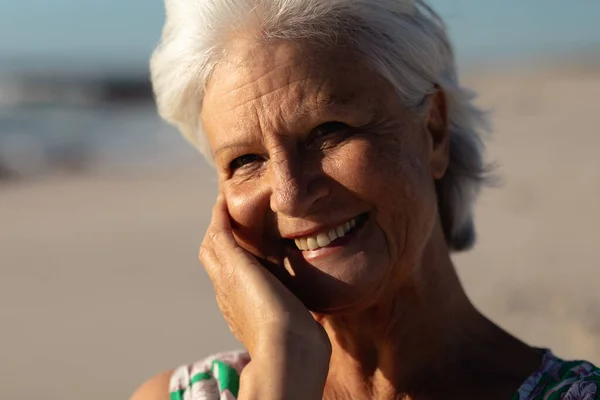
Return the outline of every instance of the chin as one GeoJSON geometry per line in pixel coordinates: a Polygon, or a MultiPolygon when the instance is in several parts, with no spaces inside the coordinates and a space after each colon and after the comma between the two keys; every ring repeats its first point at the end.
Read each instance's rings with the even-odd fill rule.
{"type": "Polygon", "coordinates": [[[306,306],[310,311],[322,314],[333,314],[357,312],[371,305],[376,301],[377,297],[388,281],[385,267],[387,263],[378,258],[372,260],[368,259],[364,253],[352,259],[339,263],[332,263],[323,268],[318,264],[310,264],[303,260],[295,264],[291,262],[294,274],[286,274],[282,281],[306,306]]]}
{"type": "Polygon", "coordinates": [[[374,218],[366,218],[362,225],[358,224],[355,234],[344,237],[345,240],[337,241],[327,248],[322,248],[316,251],[301,251],[296,247],[288,249],[284,262],[285,268],[278,267],[274,273],[311,311],[324,314],[352,312],[370,306],[389,282],[389,276],[392,268],[388,255],[387,242],[382,230],[378,227],[374,218]]]}

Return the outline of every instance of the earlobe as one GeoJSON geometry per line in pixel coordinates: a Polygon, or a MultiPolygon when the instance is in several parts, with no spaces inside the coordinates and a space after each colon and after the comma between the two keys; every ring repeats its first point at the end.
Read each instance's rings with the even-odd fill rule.
{"type": "Polygon", "coordinates": [[[449,161],[449,151],[450,137],[446,96],[442,89],[436,85],[436,91],[431,95],[427,115],[427,130],[431,137],[431,149],[430,168],[432,173],[432,177],[437,180],[442,178],[446,172],[449,161]]]}

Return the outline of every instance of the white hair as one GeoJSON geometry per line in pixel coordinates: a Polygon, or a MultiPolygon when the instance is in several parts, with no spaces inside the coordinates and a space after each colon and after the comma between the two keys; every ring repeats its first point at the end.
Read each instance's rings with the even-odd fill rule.
{"type": "Polygon", "coordinates": [[[423,112],[428,103],[424,99],[438,87],[446,94],[450,135],[450,161],[446,175],[436,182],[439,210],[447,243],[455,251],[467,249],[474,243],[473,206],[478,192],[484,181],[485,169],[482,156],[483,148],[481,134],[487,127],[485,115],[472,104],[473,94],[459,85],[452,48],[442,21],[423,0],[166,0],[166,20],[161,41],[151,59],[151,76],[159,113],[167,121],[177,126],[184,136],[211,162],[212,156],[201,126],[200,113],[206,85],[213,71],[222,58],[229,38],[238,33],[254,32],[257,40],[282,39],[294,41],[303,40],[320,45],[334,46],[342,40],[368,61],[374,69],[391,83],[406,106],[418,113],[423,112]]]}

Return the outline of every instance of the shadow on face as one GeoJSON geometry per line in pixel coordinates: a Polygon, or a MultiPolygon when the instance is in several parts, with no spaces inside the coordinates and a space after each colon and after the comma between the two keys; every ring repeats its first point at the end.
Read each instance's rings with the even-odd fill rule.
{"type": "Polygon", "coordinates": [[[226,197],[237,238],[241,245],[256,256],[313,311],[332,312],[366,307],[411,280],[437,219],[437,211],[434,181],[439,173],[444,145],[429,127],[439,113],[430,113],[430,118],[419,118],[404,107],[391,85],[377,74],[357,55],[341,48],[325,50],[283,41],[258,44],[247,41],[232,42],[225,59],[215,70],[208,87],[201,116],[218,169],[221,190],[226,197]]]}

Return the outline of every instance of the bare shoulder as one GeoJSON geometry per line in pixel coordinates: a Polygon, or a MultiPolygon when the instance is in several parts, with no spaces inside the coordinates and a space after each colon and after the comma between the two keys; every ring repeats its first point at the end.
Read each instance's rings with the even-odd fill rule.
{"type": "Polygon", "coordinates": [[[135,392],[129,400],[169,400],[170,396],[169,391],[169,382],[173,371],[167,371],[151,378],[142,384],[135,392]]]}

